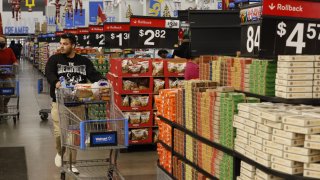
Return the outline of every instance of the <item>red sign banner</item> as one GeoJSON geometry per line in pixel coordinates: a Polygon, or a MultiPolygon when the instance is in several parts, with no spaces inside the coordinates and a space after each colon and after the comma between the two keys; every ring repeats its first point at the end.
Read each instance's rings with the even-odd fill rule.
{"type": "Polygon", "coordinates": [[[316,19],[320,19],[320,3],[318,2],[305,1],[281,0],[264,0],[263,3],[263,10],[262,15],[273,16],[293,17],[300,18],[316,19]]]}
{"type": "Polygon", "coordinates": [[[148,27],[161,28],[165,28],[165,23],[166,23],[165,19],[161,19],[145,18],[130,18],[130,26],[139,27],[148,27]]]}
{"type": "Polygon", "coordinates": [[[98,25],[90,25],[89,28],[89,32],[92,33],[104,33],[104,26],[98,25]]]}
{"type": "Polygon", "coordinates": [[[89,34],[89,29],[87,28],[78,28],[77,30],[77,34],[89,34]]]}
{"type": "Polygon", "coordinates": [[[104,31],[107,32],[126,32],[130,31],[130,24],[128,23],[105,23],[104,26],[104,31]]]}
{"type": "Polygon", "coordinates": [[[62,31],[57,31],[56,33],[55,31],[55,36],[60,36],[64,34],[66,32],[62,31]]]}

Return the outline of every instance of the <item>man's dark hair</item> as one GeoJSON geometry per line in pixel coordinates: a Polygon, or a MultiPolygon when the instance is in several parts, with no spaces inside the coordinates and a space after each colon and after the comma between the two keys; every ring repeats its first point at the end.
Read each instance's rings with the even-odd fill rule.
{"type": "Polygon", "coordinates": [[[76,43],[76,39],[75,35],[74,35],[70,33],[66,33],[62,35],[61,34],[60,38],[65,39],[69,39],[71,43],[71,44],[75,45],[77,42],[76,43]]]}
{"type": "Polygon", "coordinates": [[[162,54],[166,54],[170,53],[166,50],[163,49],[158,51],[158,56],[161,56],[162,54]]]}

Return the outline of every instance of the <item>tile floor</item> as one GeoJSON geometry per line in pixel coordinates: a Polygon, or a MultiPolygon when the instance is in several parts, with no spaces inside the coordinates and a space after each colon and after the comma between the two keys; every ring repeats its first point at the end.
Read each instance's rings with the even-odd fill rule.
{"type": "MultiPolygon", "coordinates": [[[[47,94],[38,95],[36,90],[37,84],[37,79],[42,77],[39,72],[28,61],[21,61],[19,69],[20,95],[20,119],[15,126],[12,120],[0,121],[0,146],[6,147],[9,146],[24,146],[26,151],[28,174],[29,180],[56,180],[60,179],[60,170],[54,164],[54,158],[55,154],[54,139],[51,130],[50,121],[41,121],[41,120],[38,114],[40,108],[48,108],[50,104],[50,99],[47,94]]],[[[157,156],[155,151],[149,151],[147,152],[139,152],[121,153],[118,161],[120,170],[127,180],[139,180],[144,179],[149,180],[156,179],[156,166],[157,156]]],[[[101,153],[94,152],[96,153],[89,155],[92,156],[101,156],[101,153]]],[[[78,159],[85,155],[78,153],[78,159]]]]}

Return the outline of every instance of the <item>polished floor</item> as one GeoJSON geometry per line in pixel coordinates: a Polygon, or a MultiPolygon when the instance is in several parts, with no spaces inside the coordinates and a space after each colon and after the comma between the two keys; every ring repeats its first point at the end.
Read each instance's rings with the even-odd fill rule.
{"type": "MultiPolygon", "coordinates": [[[[38,95],[36,90],[37,84],[37,79],[42,77],[38,71],[34,69],[30,63],[26,61],[21,61],[19,69],[20,95],[20,119],[15,126],[12,120],[4,120],[0,121],[0,147],[10,147],[21,146],[25,147],[26,153],[28,176],[28,180],[56,180],[60,179],[60,170],[54,164],[54,157],[56,153],[54,145],[54,139],[52,134],[50,118],[49,116],[49,121],[41,121],[38,113],[40,108],[48,108],[50,103],[50,99],[47,94],[38,95]]],[[[155,151],[149,151],[145,152],[137,152],[121,153],[119,159],[119,169],[126,179],[131,180],[140,180],[144,179],[149,180],[156,179],[156,164],[157,156],[155,151]]],[[[99,156],[104,156],[104,153],[100,152],[92,152],[90,155],[81,153],[78,154],[78,158],[99,156]]]]}

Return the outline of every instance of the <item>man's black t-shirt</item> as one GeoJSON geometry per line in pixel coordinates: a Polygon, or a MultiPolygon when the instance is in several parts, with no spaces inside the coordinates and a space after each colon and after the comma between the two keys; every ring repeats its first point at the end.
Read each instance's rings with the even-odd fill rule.
{"type": "Polygon", "coordinates": [[[60,77],[64,77],[67,86],[74,85],[78,83],[87,83],[89,79],[92,82],[96,82],[102,79],[104,79],[102,75],[95,69],[92,62],[87,58],[83,56],[76,54],[74,58],[69,58],[65,55],[61,54],[57,54],[50,57],[46,65],[45,75],[50,85],[50,94],[54,102],[56,101],[55,92],[55,84],[59,81],[60,77]]]}

